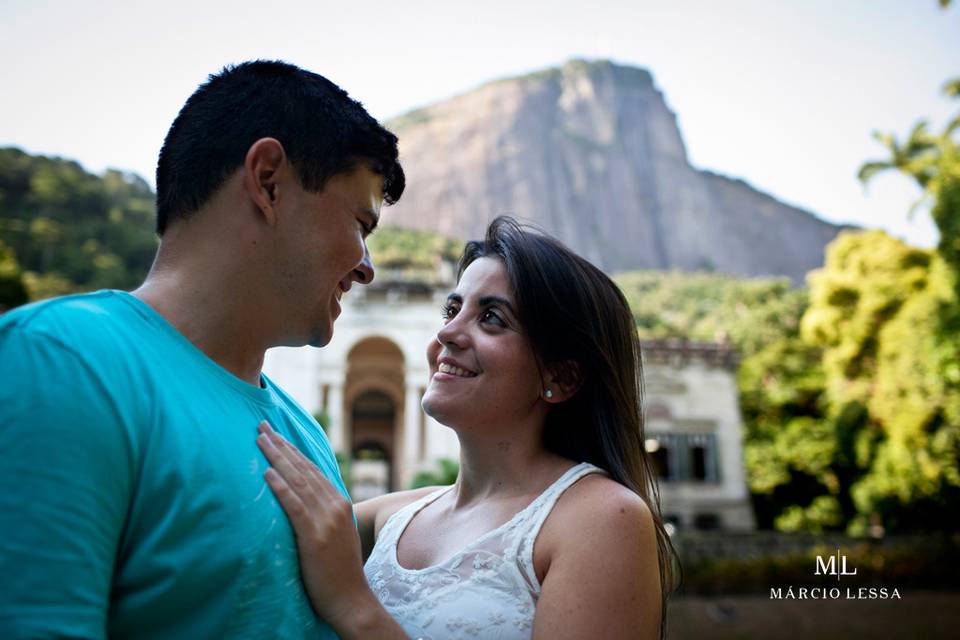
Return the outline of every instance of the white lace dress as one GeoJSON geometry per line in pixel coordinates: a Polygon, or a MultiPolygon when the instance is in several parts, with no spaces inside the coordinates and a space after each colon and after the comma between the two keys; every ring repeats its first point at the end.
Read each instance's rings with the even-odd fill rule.
{"type": "Polygon", "coordinates": [[[406,569],[397,562],[397,541],[407,525],[419,511],[448,491],[449,487],[438,490],[404,507],[388,519],[365,566],[366,577],[378,599],[411,637],[435,640],[469,638],[500,640],[527,639],[531,638],[534,612],[540,593],[540,585],[535,573],[533,561],[533,545],[543,523],[561,494],[576,481],[589,473],[604,473],[590,463],[581,463],[568,470],[529,505],[503,525],[483,535],[446,561],[423,569],[406,569]]]}

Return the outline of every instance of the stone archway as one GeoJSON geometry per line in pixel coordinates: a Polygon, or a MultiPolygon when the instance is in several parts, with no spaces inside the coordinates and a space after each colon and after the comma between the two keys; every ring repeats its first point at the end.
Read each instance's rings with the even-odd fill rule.
{"type": "Polygon", "coordinates": [[[347,357],[344,391],[345,411],[344,439],[352,457],[351,472],[353,499],[362,500],[388,491],[400,489],[400,480],[403,476],[403,430],[405,375],[404,357],[400,349],[394,342],[382,337],[371,337],[358,342],[350,351],[347,357]]]}
{"type": "Polygon", "coordinates": [[[362,500],[395,490],[393,479],[394,455],[397,449],[396,442],[396,419],[397,409],[391,397],[380,390],[367,390],[357,395],[352,404],[351,415],[351,459],[352,493],[354,500],[362,500]]]}

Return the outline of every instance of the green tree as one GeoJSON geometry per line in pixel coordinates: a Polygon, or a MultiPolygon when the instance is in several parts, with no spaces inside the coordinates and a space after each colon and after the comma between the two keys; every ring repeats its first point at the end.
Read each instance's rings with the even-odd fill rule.
{"type": "Polygon", "coordinates": [[[459,470],[458,462],[451,459],[443,458],[438,461],[438,469],[434,471],[420,471],[416,473],[409,488],[413,489],[431,486],[446,486],[454,484],[458,476],[459,470]]]}
{"type": "Polygon", "coordinates": [[[889,531],[960,527],[960,516],[950,506],[960,497],[960,372],[956,365],[957,331],[944,325],[944,317],[956,315],[957,301],[949,266],[938,253],[910,247],[880,231],[842,234],[829,246],[825,266],[810,275],[810,307],[802,320],[802,334],[807,343],[822,349],[827,418],[837,426],[838,442],[849,443],[843,458],[853,466],[848,467],[849,491],[855,513],[849,528],[856,533],[865,533],[870,525],[880,523],[889,531]]]}
{"type": "Polygon", "coordinates": [[[794,531],[818,531],[841,528],[852,515],[853,509],[849,496],[851,477],[849,447],[841,437],[843,431],[826,416],[824,381],[819,350],[801,341],[795,329],[741,361],[738,373],[738,384],[744,423],[744,452],[748,481],[759,527],[794,531]]]}
{"type": "Polygon", "coordinates": [[[28,298],[27,288],[23,280],[22,271],[12,250],[0,241],[0,313],[27,302],[28,298]]]}
{"type": "MultiPolygon", "coordinates": [[[[924,119],[916,123],[902,144],[893,134],[875,132],[874,136],[887,148],[889,155],[887,159],[871,161],[864,164],[859,171],[859,178],[865,183],[881,172],[894,169],[914,180],[924,194],[918,205],[929,205],[931,216],[941,235],[937,250],[955,273],[960,273],[960,144],[956,138],[960,128],[960,112],[944,128],[940,134],[929,134],[929,124],[924,119]]],[[[947,82],[942,90],[949,98],[960,99],[960,78],[947,82]]]]}
{"type": "MultiPolygon", "coordinates": [[[[891,134],[874,134],[887,147],[889,158],[864,164],[859,177],[866,182],[881,171],[896,170],[915,182],[923,194],[919,204],[927,205],[940,234],[936,253],[924,252],[878,236],[848,243],[849,257],[835,261],[832,275],[824,274],[821,285],[825,297],[835,289],[855,290],[857,297],[847,299],[852,334],[838,338],[823,326],[831,312],[823,299],[819,305],[826,316],[809,320],[814,338],[829,342],[833,351],[830,367],[834,395],[860,396],[868,408],[875,435],[863,453],[870,458],[870,470],[854,488],[853,495],[861,515],[884,519],[884,523],[897,529],[921,527],[956,529],[960,524],[955,507],[960,500],[960,309],[960,145],[957,138],[960,125],[960,112],[937,134],[931,134],[926,120],[918,122],[901,145],[891,134]],[[850,265],[859,260],[859,283],[852,286],[850,265]],[[848,272],[845,283],[839,273],[848,272]]],[[[943,90],[949,98],[960,98],[960,78],[947,82],[943,90]]]]}
{"type": "Polygon", "coordinates": [[[716,273],[686,273],[634,272],[617,275],[616,280],[630,303],[642,338],[687,338],[706,341],[726,341],[739,352],[738,387],[744,426],[744,451],[748,482],[759,527],[797,531],[817,531],[842,528],[855,512],[849,494],[853,475],[849,442],[843,437],[847,423],[855,416],[845,414],[839,426],[827,417],[820,349],[800,339],[800,320],[808,306],[808,291],[792,287],[787,279],[740,279],[716,273]]]}
{"type": "Polygon", "coordinates": [[[110,169],[101,176],[91,175],[76,163],[61,159],[29,155],[18,149],[0,149],[0,240],[11,249],[23,272],[22,278],[31,299],[108,287],[131,288],[141,281],[150,266],[157,244],[153,229],[154,195],[143,179],[110,169]]]}
{"type": "Polygon", "coordinates": [[[464,243],[434,232],[422,231],[386,226],[377,231],[369,240],[369,249],[377,264],[387,268],[404,268],[408,267],[433,268],[442,260],[457,261],[462,250],[464,243]]]}

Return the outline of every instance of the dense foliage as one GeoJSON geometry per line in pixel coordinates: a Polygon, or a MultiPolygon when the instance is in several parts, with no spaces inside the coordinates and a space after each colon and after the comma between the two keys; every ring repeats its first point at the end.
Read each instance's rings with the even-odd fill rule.
{"type": "Polygon", "coordinates": [[[807,342],[822,347],[828,417],[845,440],[844,460],[852,463],[852,486],[843,487],[855,510],[849,526],[856,533],[881,526],[887,530],[942,529],[958,530],[960,515],[955,507],[960,503],[960,372],[958,366],[957,298],[947,264],[937,253],[913,248],[878,231],[840,236],[829,249],[825,267],[810,276],[811,306],[803,320],[802,333],[807,342]]]}
{"type": "Polygon", "coordinates": [[[640,272],[621,274],[616,278],[633,310],[641,338],[683,338],[695,340],[729,342],[739,353],[738,385],[745,429],[744,442],[748,478],[759,526],[795,530],[816,530],[842,524],[843,518],[832,505],[825,511],[822,496],[838,483],[831,465],[836,437],[824,414],[824,379],[820,363],[820,351],[801,340],[799,327],[809,301],[806,290],[793,288],[787,278],[746,280],[714,273],[676,273],[640,272]]]}
{"type": "Polygon", "coordinates": [[[419,231],[385,226],[380,228],[368,239],[368,247],[377,272],[376,279],[380,282],[412,281],[433,285],[446,284],[455,278],[455,266],[463,248],[463,242],[433,232],[419,231]]]}
{"type": "Polygon", "coordinates": [[[393,227],[381,227],[369,240],[369,249],[377,267],[390,269],[399,268],[417,268],[428,269],[435,268],[440,261],[457,262],[464,243],[436,233],[404,229],[393,227]]]}
{"type": "MultiPolygon", "coordinates": [[[[926,206],[941,236],[935,252],[917,251],[878,233],[845,239],[833,248],[824,269],[812,278],[815,311],[804,323],[804,335],[825,347],[824,365],[833,406],[860,405],[868,416],[858,453],[869,471],[851,490],[859,514],[851,528],[863,528],[865,515],[895,529],[960,529],[960,358],[960,135],[960,113],[937,134],[930,134],[925,120],[915,125],[903,145],[891,134],[876,134],[888,149],[889,159],[865,163],[859,175],[866,182],[879,171],[895,170],[913,180],[924,194],[919,206],[926,206]],[[829,326],[839,320],[844,323],[838,327],[829,326]]],[[[944,94],[960,99],[960,78],[945,83],[944,94]]]]}
{"type": "Polygon", "coordinates": [[[412,481],[410,488],[413,489],[432,486],[448,486],[455,483],[459,472],[459,466],[457,461],[445,458],[441,458],[437,463],[435,470],[422,470],[417,472],[412,481]]]}
{"type": "Polygon", "coordinates": [[[101,177],[88,173],[77,163],[55,158],[32,156],[14,148],[0,149],[0,309],[22,303],[22,287],[32,300],[65,293],[111,287],[128,288],[137,284],[148,271],[157,243],[153,230],[154,195],[148,185],[139,177],[110,169],[101,177]],[[19,280],[22,286],[7,284],[19,280]]]}

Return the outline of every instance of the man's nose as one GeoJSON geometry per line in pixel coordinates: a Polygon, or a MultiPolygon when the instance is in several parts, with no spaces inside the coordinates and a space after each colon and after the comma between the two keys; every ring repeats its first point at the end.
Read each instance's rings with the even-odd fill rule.
{"type": "Polygon", "coordinates": [[[361,284],[370,284],[375,276],[375,269],[367,246],[364,243],[364,253],[363,258],[358,266],[354,268],[352,275],[354,280],[361,284]]]}

